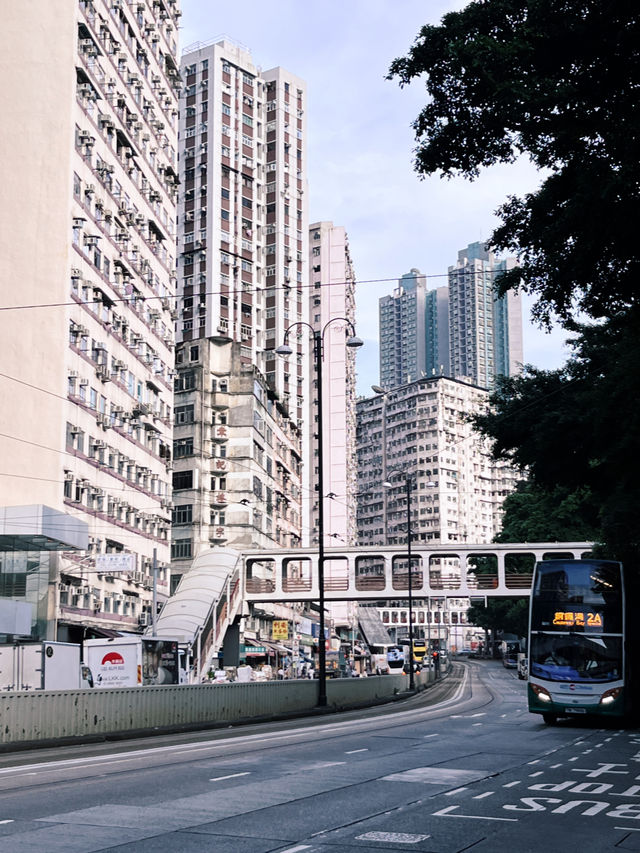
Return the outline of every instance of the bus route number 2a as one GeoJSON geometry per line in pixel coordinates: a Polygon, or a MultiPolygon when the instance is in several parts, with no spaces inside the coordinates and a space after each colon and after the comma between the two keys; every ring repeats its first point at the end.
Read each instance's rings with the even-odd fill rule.
{"type": "Polygon", "coordinates": [[[583,627],[594,627],[603,628],[603,622],[601,614],[592,612],[576,611],[559,611],[554,613],[553,625],[568,627],[578,626],[583,627]]]}

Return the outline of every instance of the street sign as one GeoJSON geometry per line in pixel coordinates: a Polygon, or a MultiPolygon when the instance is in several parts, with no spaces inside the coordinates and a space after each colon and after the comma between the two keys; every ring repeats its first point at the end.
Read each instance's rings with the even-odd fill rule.
{"type": "Polygon", "coordinates": [[[288,626],[289,624],[287,620],[274,620],[272,624],[272,638],[274,641],[279,640],[287,640],[289,635],[288,630],[288,626]]]}
{"type": "Polygon", "coordinates": [[[119,572],[130,572],[134,571],[135,559],[135,555],[131,553],[113,553],[109,554],[100,554],[96,556],[95,561],[96,570],[107,574],[119,572]]]}

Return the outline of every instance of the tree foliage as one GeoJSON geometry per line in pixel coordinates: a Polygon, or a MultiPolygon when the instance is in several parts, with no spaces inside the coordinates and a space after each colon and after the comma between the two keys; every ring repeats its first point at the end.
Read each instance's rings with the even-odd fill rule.
{"type": "Polygon", "coordinates": [[[518,599],[489,599],[486,606],[479,604],[475,604],[470,607],[468,613],[468,619],[470,623],[492,633],[494,640],[499,633],[509,633],[521,637],[527,636],[528,626],[528,598],[518,599]]]}
{"type": "Polygon", "coordinates": [[[579,311],[593,318],[607,318],[638,303],[637,283],[640,261],[635,233],[640,211],[637,165],[639,157],[640,15],[637,5],[621,0],[476,0],[458,12],[447,13],[439,26],[424,26],[407,56],[393,61],[389,76],[405,84],[424,76],[429,100],[414,122],[417,141],[415,168],[422,175],[436,174],[476,177],[481,168],[526,155],[547,174],[539,190],[523,198],[510,197],[500,210],[503,223],[489,239],[493,248],[518,254],[522,266],[503,275],[498,284],[501,291],[518,286],[537,296],[535,314],[547,326],[556,316],[569,325],[579,311]]]}
{"type": "Polygon", "coordinates": [[[528,476],[532,485],[509,500],[505,517],[508,538],[536,538],[546,531],[564,540],[570,532],[592,532],[606,555],[640,566],[640,528],[636,519],[640,496],[640,242],[635,238],[640,211],[640,97],[640,7],[625,0],[477,0],[445,16],[439,26],[424,26],[409,53],[392,64],[389,76],[404,84],[424,77],[428,101],[414,123],[417,141],[415,168],[421,174],[461,175],[473,179],[482,168],[526,155],[542,170],[539,189],[523,198],[509,197],[499,211],[502,221],[488,242],[492,249],[517,254],[521,265],[503,274],[495,285],[498,292],[521,288],[537,298],[534,315],[546,327],[557,320],[575,334],[573,355],[562,369],[547,372],[528,366],[520,377],[504,379],[492,394],[493,411],[476,419],[476,427],[495,440],[494,456],[510,460],[528,476]]]}

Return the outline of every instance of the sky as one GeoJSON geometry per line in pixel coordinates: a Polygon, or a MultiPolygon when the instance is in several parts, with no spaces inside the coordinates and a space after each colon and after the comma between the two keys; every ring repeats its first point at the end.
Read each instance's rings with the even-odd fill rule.
{"type": "MultiPolygon", "coordinates": [[[[466,5],[460,0],[322,0],[272,0],[268,4],[257,0],[181,0],[181,48],[226,36],[250,49],[254,63],[265,70],[280,65],[303,79],[308,86],[307,131],[310,222],[328,220],[347,229],[356,278],[356,327],[365,345],[358,353],[358,395],[371,396],[371,384],[379,384],[378,299],[391,293],[401,275],[414,267],[430,277],[429,288],[446,284],[446,271],[467,244],[488,238],[499,221],[494,212],[509,194],[522,194],[535,190],[541,179],[528,161],[487,169],[473,183],[463,179],[419,178],[412,166],[415,141],[411,124],[426,101],[425,85],[419,81],[403,89],[384,78],[393,59],[406,54],[424,24],[438,24],[443,14],[466,5]]],[[[565,333],[558,329],[547,335],[530,323],[531,298],[523,296],[524,362],[550,370],[566,361],[565,333]]]]}

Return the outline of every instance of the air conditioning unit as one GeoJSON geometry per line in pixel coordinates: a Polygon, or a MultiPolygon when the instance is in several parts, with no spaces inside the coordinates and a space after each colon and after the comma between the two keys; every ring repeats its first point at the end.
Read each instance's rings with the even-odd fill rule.
{"type": "Polygon", "coordinates": [[[140,626],[148,626],[151,621],[149,613],[145,612],[139,615],[138,620],[140,626]]]}
{"type": "Polygon", "coordinates": [[[70,588],[68,584],[60,583],[59,582],[58,587],[58,588],[60,592],[68,592],[70,588]]]}
{"type": "Polygon", "coordinates": [[[72,379],[78,378],[78,372],[74,370],[75,371],[70,371],[68,372],[68,376],[71,380],[72,379]]]}
{"type": "Polygon", "coordinates": [[[83,378],[79,380],[79,385],[84,387],[87,386],[88,386],[89,382],[88,380],[89,379],[83,378]]]}

